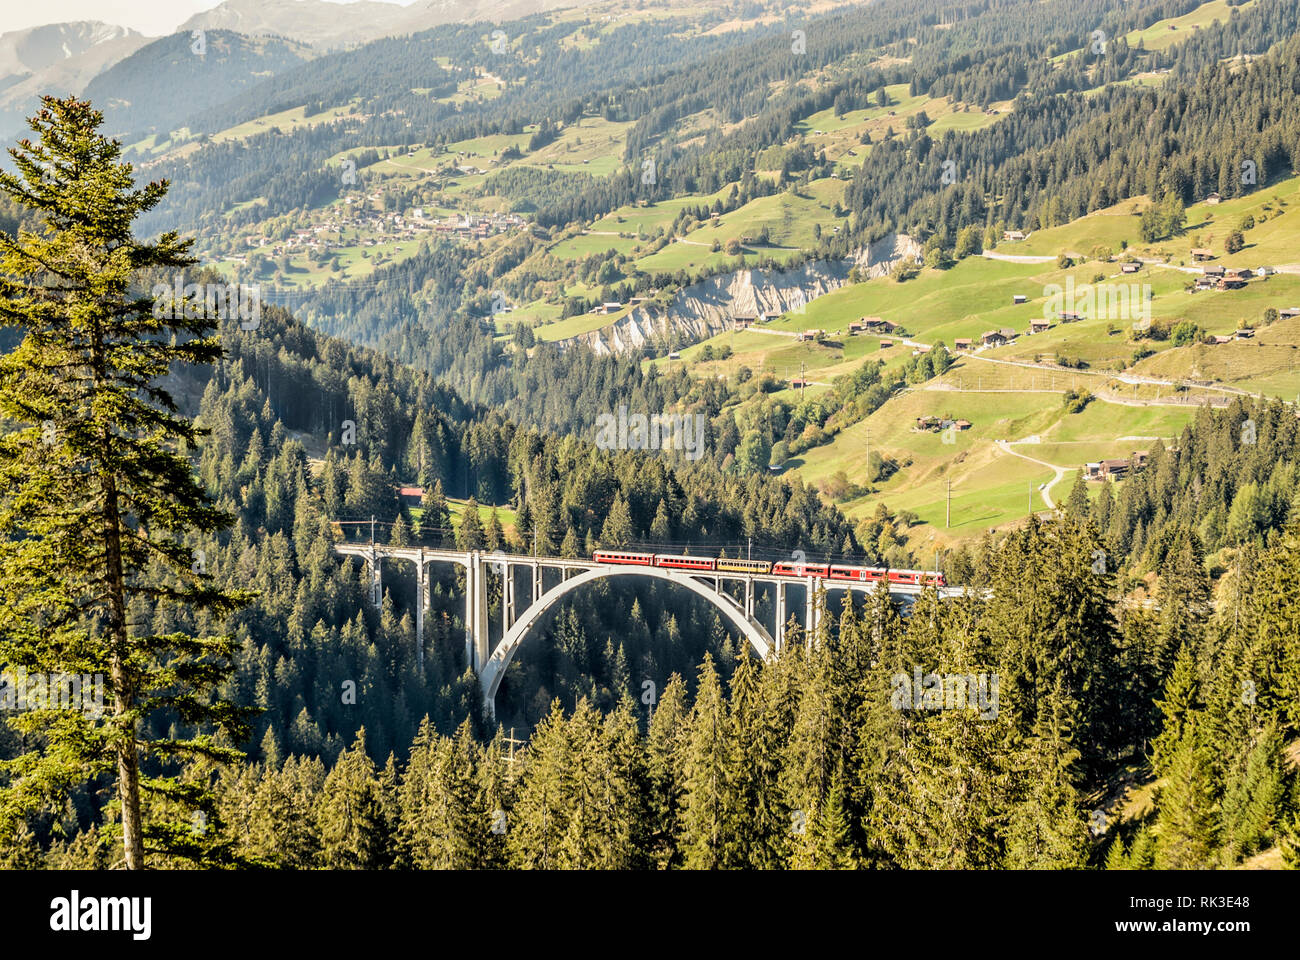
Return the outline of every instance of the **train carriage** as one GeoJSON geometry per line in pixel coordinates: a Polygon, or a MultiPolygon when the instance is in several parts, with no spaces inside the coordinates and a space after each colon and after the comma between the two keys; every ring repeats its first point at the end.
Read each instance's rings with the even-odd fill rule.
{"type": "Polygon", "coordinates": [[[797,578],[822,578],[831,580],[863,583],[882,582],[903,586],[947,586],[943,573],[936,571],[900,570],[825,563],[798,563],[790,560],[771,563],[766,561],[679,555],[652,554],[612,550],[597,550],[592,556],[596,562],[625,565],[648,566],[699,572],[727,572],[753,575],[766,574],[797,578]]]}
{"type": "Polygon", "coordinates": [[[831,565],[829,579],[859,582],[879,582],[886,579],[887,571],[882,568],[861,567],[842,565],[831,565]]]}
{"type": "Polygon", "coordinates": [[[593,553],[593,559],[597,562],[603,563],[650,566],[654,564],[654,555],[629,552],[605,550],[598,550],[593,553]]]}
{"type": "Polygon", "coordinates": [[[770,562],[752,560],[719,558],[716,562],[716,570],[720,571],[753,574],[768,573],[771,567],[770,562]]]}
{"type": "Polygon", "coordinates": [[[715,570],[717,561],[713,558],[693,556],[671,555],[654,555],[654,565],[662,568],[707,571],[715,570]]]}
{"type": "Polygon", "coordinates": [[[798,563],[790,561],[782,561],[772,565],[772,574],[795,577],[820,577],[825,578],[829,576],[830,566],[826,563],[798,563]]]}

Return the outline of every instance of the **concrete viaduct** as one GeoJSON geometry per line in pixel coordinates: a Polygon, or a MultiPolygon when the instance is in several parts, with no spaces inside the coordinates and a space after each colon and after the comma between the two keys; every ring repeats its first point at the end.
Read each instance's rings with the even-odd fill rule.
{"type": "MultiPolygon", "coordinates": [[[[804,625],[810,632],[817,627],[816,592],[841,588],[866,593],[879,588],[873,583],[715,571],[706,572],[604,563],[578,558],[544,557],[477,551],[465,552],[452,550],[370,544],[337,543],[335,553],[364,561],[368,570],[371,602],[377,606],[383,601],[382,570],[384,560],[409,562],[415,567],[417,664],[423,670],[423,624],[430,593],[429,570],[432,564],[455,564],[466,570],[465,625],[466,659],[480,682],[488,709],[494,713],[495,697],[507,667],[530,632],[565,595],[595,580],[632,576],[648,577],[673,582],[711,602],[723,617],[745,637],[761,660],[783,647],[788,616],[786,591],[789,586],[805,586],[804,625]],[[491,567],[503,576],[501,640],[491,648],[487,575],[491,567]],[[775,638],[755,616],[757,585],[770,584],[775,591],[775,638]],[[518,610],[517,576],[520,569],[529,569],[531,585],[526,608],[518,610]],[[743,604],[722,589],[723,580],[743,584],[743,604]],[[559,582],[547,589],[542,578],[544,569],[559,571],[559,582]]],[[[891,583],[891,593],[916,596],[925,588],[891,583]]],[[[961,588],[940,587],[940,595],[960,595],[961,588]]]]}

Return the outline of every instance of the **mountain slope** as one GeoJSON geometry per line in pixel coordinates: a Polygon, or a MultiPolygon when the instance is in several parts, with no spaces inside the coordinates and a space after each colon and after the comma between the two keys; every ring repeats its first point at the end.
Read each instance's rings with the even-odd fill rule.
{"type": "Polygon", "coordinates": [[[180,26],[179,31],[222,29],[250,35],[275,35],[290,38],[320,49],[330,49],[353,46],[383,37],[416,32],[449,23],[502,22],[556,9],[588,6],[596,0],[423,0],[409,6],[366,0],[345,4],[315,0],[227,0],[218,6],[189,18],[180,26]]]}
{"type": "Polygon", "coordinates": [[[148,43],[149,39],[132,30],[96,21],[81,21],[53,24],[0,34],[0,131],[20,130],[24,117],[32,113],[40,95],[51,92],[61,93],[80,92],[91,79],[148,43]]]}
{"type": "Polygon", "coordinates": [[[310,48],[296,41],[269,37],[254,38],[223,30],[213,30],[196,39],[188,33],[179,33],[151,42],[95,78],[87,86],[83,94],[105,112],[108,130],[115,135],[165,133],[195,113],[226,101],[266,79],[301,64],[313,55],[310,48]]]}

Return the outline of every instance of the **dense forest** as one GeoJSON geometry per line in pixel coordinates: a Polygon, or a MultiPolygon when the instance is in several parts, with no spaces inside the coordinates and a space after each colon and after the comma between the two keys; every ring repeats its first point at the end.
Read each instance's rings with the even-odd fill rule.
{"type": "MultiPolygon", "coordinates": [[[[576,442],[519,430],[380,355],[319,336],[272,308],[256,333],[223,327],[227,357],[206,376],[178,384],[211,432],[198,451],[197,471],[212,495],[238,518],[230,532],[195,542],[216,581],[256,590],[257,600],[220,625],[237,638],[236,669],[223,695],[259,710],[246,744],[249,764],[183,772],[210,781],[217,799],[202,857],[288,866],[1153,866],[1225,865],[1273,844],[1296,851],[1296,781],[1282,754],[1300,726],[1300,650],[1294,625],[1300,538],[1278,532],[1296,521],[1295,418],[1265,406],[1203,413],[1172,451],[1152,450],[1152,466],[1116,498],[1072,496],[1058,517],[944,559],[949,575],[992,592],[945,603],[924,595],[906,615],[886,596],[834,607],[806,646],[796,623],[783,656],[761,668],[714,615],[662,590],[591,588],[566,605],[513,665],[498,706],[499,728],[485,726],[477,681],[465,670],[456,575],[435,579],[425,637],[414,637],[411,588],[398,575],[378,611],[366,602],[362,571],[331,555],[336,520],[377,513],[394,542],[511,547],[499,525],[452,521],[436,501],[411,523],[393,496],[397,481],[418,477],[439,490],[517,505],[551,552],[572,553],[627,543],[807,543],[828,556],[870,557],[881,534],[853,529],[809,492],[776,480],[740,482],[634,453],[607,455],[576,442]],[[911,712],[891,707],[891,683],[920,663],[927,673],[1000,677],[993,723],[965,711],[911,712]],[[1111,783],[1149,763],[1168,780],[1149,823],[1099,845],[1087,830],[1111,783]],[[926,778],[950,778],[957,769],[972,787],[959,808],[927,801],[926,778]],[[1161,570],[1156,605],[1132,607],[1120,590],[1145,569],[1161,570]],[[1214,605],[1206,552],[1230,543],[1230,566],[1214,605]],[[330,425],[345,416],[358,424],[358,450],[337,449],[330,425]],[[303,446],[323,437],[329,448],[318,461],[303,446]],[[415,668],[415,644],[427,650],[423,676],[415,668]],[[531,730],[526,749],[505,739],[531,730]]],[[[88,786],[70,806],[32,819],[9,864],[102,865],[110,853],[97,839],[105,815],[88,786]]],[[[165,628],[201,632],[213,626],[179,604],[161,604],[137,613],[165,628]]]]}
{"type": "MultiPolygon", "coordinates": [[[[188,773],[214,782],[216,799],[206,855],[218,862],[298,868],[991,868],[1188,868],[1228,866],[1275,843],[1292,866],[1300,855],[1297,778],[1284,753],[1300,722],[1300,654],[1294,629],[1300,537],[1276,537],[1233,587],[1240,601],[1211,613],[1204,603],[1207,581],[1192,533],[1182,538],[1184,558],[1169,570],[1167,594],[1200,604],[1167,603],[1156,613],[1115,607],[1112,577],[1093,571],[1099,538],[1089,520],[1068,515],[1018,531],[979,559],[992,597],[945,602],[926,595],[904,619],[886,594],[849,607],[803,643],[797,627],[783,655],[762,665],[742,651],[726,680],[708,654],[686,683],[679,673],[623,687],[609,706],[585,694],[567,709],[556,699],[522,750],[501,732],[484,742],[469,718],[451,733],[429,718],[393,753],[369,726],[346,735],[345,750],[300,749],[268,733],[256,764],[188,773]],[[1146,762],[1164,779],[1152,811],[1133,829],[1101,839],[1108,788],[1146,762]],[[939,710],[897,696],[917,663],[949,684],[925,693],[942,703],[957,687],[991,675],[1001,681],[976,708],[939,710]]],[[[107,866],[111,857],[95,827],[78,832],[69,810],[62,822],[75,839],[55,841],[44,853],[32,835],[8,847],[9,865],[107,866]]]]}

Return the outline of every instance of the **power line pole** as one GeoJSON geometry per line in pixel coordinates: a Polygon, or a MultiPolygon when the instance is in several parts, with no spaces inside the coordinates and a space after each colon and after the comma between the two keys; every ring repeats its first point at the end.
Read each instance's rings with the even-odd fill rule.
{"type": "Polygon", "coordinates": [[[508,754],[505,760],[508,765],[512,766],[516,759],[515,754],[515,745],[522,745],[526,742],[515,738],[515,728],[511,727],[509,737],[504,740],[508,747],[508,754]]]}
{"type": "Polygon", "coordinates": [[[946,512],[946,518],[945,527],[950,529],[951,517],[951,478],[947,478],[947,485],[946,512]]]}

